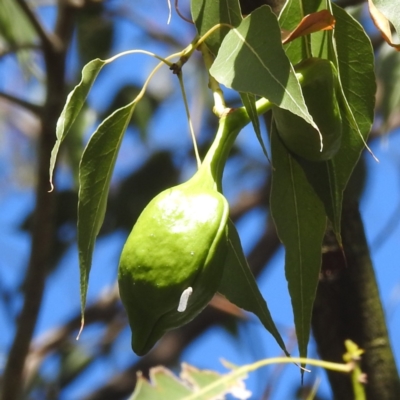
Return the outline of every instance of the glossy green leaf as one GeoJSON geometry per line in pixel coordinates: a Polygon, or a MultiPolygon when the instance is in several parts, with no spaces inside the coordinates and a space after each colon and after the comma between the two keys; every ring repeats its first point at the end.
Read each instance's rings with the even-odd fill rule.
{"type": "Polygon", "coordinates": [[[227,258],[225,263],[223,276],[218,291],[223,295],[231,302],[237,306],[253,313],[258,317],[264,326],[273,336],[281,348],[289,355],[280,334],[275,325],[268,308],[267,304],[262,295],[259,289],[256,281],[250,269],[243,251],[239,236],[235,226],[231,220],[229,222],[229,245],[227,258]]]}
{"type": "Polygon", "coordinates": [[[374,58],[373,49],[369,38],[362,27],[354,18],[341,8],[333,4],[333,11],[336,21],[335,38],[339,67],[340,78],[344,93],[363,137],[367,138],[369,132],[371,127],[374,115],[375,94],[376,90],[376,83],[374,71],[374,58]]]}
{"type": "MultiPolygon", "coordinates": [[[[293,64],[297,64],[302,60],[313,56],[315,57],[319,57],[323,56],[321,51],[326,43],[326,37],[330,35],[329,31],[320,31],[307,36],[300,37],[295,40],[284,45],[285,52],[293,64]]],[[[314,0],[310,1],[288,0],[279,17],[279,21],[281,28],[288,31],[292,31],[306,15],[319,11],[323,9],[328,9],[328,4],[327,0],[314,0]]]]}
{"type": "Polygon", "coordinates": [[[272,145],[273,173],[271,199],[271,211],[277,227],[278,233],[286,248],[286,259],[285,266],[294,313],[296,329],[301,354],[306,354],[310,325],[312,305],[317,285],[321,254],[321,245],[325,227],[325,213],[332,220],[337,234],[340,230],[340,218],[343,191],[364,146],[360,134],[366,138],[372,123],[375,88],[375,79],[373,71],[373,54],[369,40],[364,31],[356,21],[343,10],[333,5],[333,10],[336,20],[335,37],[335,46],[337,53],[337,61],[328,37],[313,37],[312,50],[320,48],[321,54],[337,62],[344,98],[348,105],[348,111],[342,106],[343,130],[341,149],[329,162],[315,164],[293,158],[282,145],[274,132],[272,134],[272,145]]]}
{"type": "MultiPolygon", "coordinates": [[[[191,0],[191,9],[192,17],[198,32],[199,36],[205,35],[210,29],[219,24],[228,24],[235,27],[239,25],[242,19],[240,8],[238,0],[191,0]]],[[[206,39],[206,43],[210,50],[216,55],[224,37],[229,32],[230,28],[226,26],[222,26],[206,39]]]]}
{"type": "Polygon", "coordinates": [[[68,96],[63,110],[57,122],[56,133],[57,140],[52,150],[49,169],[50,181],[52,184],[53,177],[53,173],[59,149],[61,144],[75,121],[83,106],[90,90],[98,74],[102,68],[107,62],[99,59],[95,59],[90,62],[83,68],[81,81],[75,87],[68,96]]]}
{"type": "Polygon", "coordinates": [[[85,308],[89,274],[92,262],[92,256],[96,239],[104,219],[109,188],[112,174],[124,133],[136,105],[136,100],[117,110],[101,123],[89,141],[82,156],[79,173],[79,182],[80,186],[78,204],[78,244],[80,268],[80,277],[81,299],[82,317],[85,308]]]}
{"type": "MultiPolygon", "coordinates": [[[[289,31],[294,30],[304,16],[304,14],[301,2],[297,0],[288,0],[286,3],[279,16],[279,23],[282,29],[289,31]]],[[[300,37],[295,40],[288,43],[284,45],[285,53],[292,63],[294,65],[298,63],[305,58],[306,58],[307,54],[306,50],[305,43],[306,38],[300,37]]]]}
{"type": "Polygon", "coordinates": [[[241,100],[250,118],[257,138],[259,142],[265,156],[269,159],[268,153],[262,138],[261,130],[259,121],[259,117],[257,113],[256,102],[256,98],[253,94],[249,93],[240,93],[241,100]]]}
{"type": "MultiPolygon", "coordinates": [[[[309,182],[324,204],[326,214],[331,221],[339,242],[341,242],[340,235],[341,205],[342,207],[343,188],[338,186],[334,163],[330,160],[326,162],[322,162],[317,165],[306,160],[302,160],[298,163],[303,169],[309,182]]],[[[330,59],[337,66],[336,56],[332,51],[333,39],[331,31],[314,33],[307,37],[303,37],[299,38],[285,46],[285,50],[292,62],[296,63],[305,58],[312,56],[330,59]]],[[[280,21],[284,29],[290,30],[294,29],[303,17],[307,14],[325,9],[330,5],[324,0],[316,0],[304,3],[304,7],[298,0],[289,0],[280,16],[280,21]]]]}
{"type": "Polygon", "coordinates": [[[293,68],[282,47],[280,28],[276,17],[268,6],[263,6],[257,9],[242,21],[238,28],[228,33],[223,41],[217,57],[209,72],[221,83],[240,92],[250,93],[263,97],[303,118],[317,128],[307,110],[298,80],[295,75],[293,68]]]}
{"type": "Polygon", "coordinates": [[[334,162],[330,160],[323,162],[316,163],[301,159],[298,159],[297,162],[304,172],[309,184],[312,186],[315,192],[323,203],[326,215],[330,220],[338,241],[341,245],[340,228],[341,213],[343,197],[343,188],[339,186],[336,174],[336,168],[334,162]]]}
{"type": "Polygon", "coordinates": [[[327,7],[327,1],[330,1],[328,0],[302,0],[301,2],[303,10],[304,15],[306,15],[317,11],[321,9],[326,9],[327,7]]]}
{"type": "Polygon", "coordinates": [[[343,9],[332,4],[336,22],[336,26],[334,35],[338,60],[338,67],[343,93],[349,106],[351,113],[345,112],[341,115],[344,121],[341,148],[331,161],[335,172],[337,188],[337,192],[342,195],[347,183],[365,145],[362,139],[367,140],[373,121],[375,101],[376,83],[374,71],[374,59],[373,50],[369,39],[361,25],[343,9]]]}
{"type": "MultiPolygon", "coordinates": [[[[332,33],[318,34],[312,34],[312,46],[313,52],[321,54],[330,59],[337,65],[344,96],[349,108],[347,112],[342,105],[343,131],[341,148],[332,160],[320,164],[317,169],[314,164],[303,160],[300,163],[310,183],[323,202],[326,213],[332,223],[333,228],[340,244],[340,225],[343,193],[355,165],[364,146],[360,134],[366,139],[372,123],[376,88],[373,70],[374,66],[372,49],[369,39],[357,21],[341,8],[332,5],[336,23],[334,39],[337,55],[333,50],[333,46],[330,42],[332,33]]],[[[284,13],[280,16],[290,20],[290,16],[284,13]]],[[[308,12],[316,11],[309,8],[308,12]]],[[[293,0],[290,4],[297,4],[293,0]]],[[[294,13],[297,8],[293,8],[294,13]]]]}
{"type": "MultiPolygon", "coordinates": [[[[340,230],[341,222],[341,213],[343,197],[343,192],[344,188],[340,186],[337,179],[334,161],[330,160],[322,164],[320,169],[312,165],[305,166],[305,163],[302,163],[303,168],[310,182],[324,204],[326,214],[330,220],[338,241],[341,245],[341,234],[340,230]]],[[[311,35],[311,51],[313,56],[328,59],[336,66],[338,63],[337,56],[334,50],[334,42],[333,31],[329,30],[315,33],[311,35]]],[[[304,13],[316,12],[327,8],[332,14],[331,3],[329,0],[314,0],[308,3],[304,13]]]]}
{"type": "MultiPolygon", "coordinates": [[[[335,55],[333,49],[333,30],[324,30],[311,34],[311,51],[313,57],[318,57],[331,60],[336,66],[336,60],[335,55]]],[[[330,0],[314,0],[308,4],[308,7],[306,7],[305,14],[308,14],[312,12],[316,12],[321,10],[326,9],[332,13],[330,0]]]]}
{"type": "MultiPolygon", "coordinates": [[[[314,186],[324,202],[327,214],[332,222],[339,243],[341,243],[340,232],[340,225],[343,194],[353,170],[365,145],[363,141],[367,139],[373,121],[376,87],[374,71],[374,60],[372,47],[369,39],[361,25],[343,9],[332,4],[336,23],[334,38],[341,88],[343,95],[341,107],[342,111],[343,127],[341,147],[336,155],[329,161],[327,169],[331,196],[327,197],[321,189],[314,186]]],[[[318,172],[322,177],[324,173],[322,169],[318,172]]]]}
{"type": "Polygon", "coordinates": [[[308,180],[303,169],[294,157],[289,153],[281,142],[273,125],[271,132],[272,164],[273,162],[271,196],[270,203],[271,213],[276,226],[278,235],[285,247],[285,272],[291,298],[300,356],[305,357],[307,353],[307,348],[310,332],[312,309],[319,277],[321,261],[321,252],[322,242],[326,227],[326,217],[323,203],[308,180]]]}

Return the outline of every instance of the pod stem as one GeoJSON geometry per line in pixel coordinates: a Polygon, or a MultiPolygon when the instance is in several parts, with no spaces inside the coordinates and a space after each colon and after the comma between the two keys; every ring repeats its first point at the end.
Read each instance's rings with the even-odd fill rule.
{"type": "Polygon", "coordinates": [[[215,138],[204,159],[201,165],[199,172],[205,171],[204,172],[211,175],[214,188],[221,192],[222,192],[222,177],[224,168],[231,149],[232,149],[234,142],[241,129],[237,127],[230,127],[228,115],[224,116],[220,119],[218,129],[215,138]]]}
{"type": "MultiPolygon", "coordinates": [[[[199,174],[206,174],[211,177],[213,187],[222,193],[222,179],[224,168],[230,152],[237,137],[242,128],[248,124],[251,120],[244,106],[236,109],[227,109],[220,119],[218,129],[215,138],[202,163],[199,170],[199,174]]],[[[256,102],[256,106],[257,114],[260,115],[272,108],[273,104],[266,99],[262,98],[256,102]]]]}

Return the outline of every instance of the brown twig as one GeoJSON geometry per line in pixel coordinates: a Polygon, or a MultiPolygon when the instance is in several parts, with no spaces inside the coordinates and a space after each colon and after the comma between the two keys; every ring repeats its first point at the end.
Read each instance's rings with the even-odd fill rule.
{"type": "Polygon", "coordinates": [[[193,24],[195,23],[191,20],[187,18],[180,12],[178,2],[179,4],[179,0],[175,0],[175,9],[178,15],[185,21],[191,24],[193,24]]]}
{"type": "MultiPolygon", "coordinates": [[[[72,340],[75,341],[76,335],[81,322],[80,311],[63,325],[57,328],[51,330],[40,337],[33,343],[26,361],[26,381],[32,381],[45,358],[50,354],[59,351],[64,345],[72,340]]],[[[112,289],[104,293],[92,304],[88,306],[85,312],[85,318],[86,326],[96,323],[104,323],[107,327],[111,325],[113,320],[118,319],[123,312],[119,299],[118,287],[115,285],[112,289]]]]}
{"type": "Polygon", "coordinates": [[[29,102],[9,94],[8,93],[0,92],[0,97],[19,106],[24,108],[29,111],[37,115],[40,115],[43,109],[43,107],[29,102]]]}

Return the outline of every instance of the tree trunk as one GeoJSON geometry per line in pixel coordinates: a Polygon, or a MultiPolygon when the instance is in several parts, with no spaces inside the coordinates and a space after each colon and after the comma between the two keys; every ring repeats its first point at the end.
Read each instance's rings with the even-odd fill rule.
{"type": "MultiPolygon", "coordinates": [[[[342,235],[344,255],[338,246],[329,246],[323,256],[321,277],[314,307],[312,325],[320,356],[325,360],[341,362],[342,356],[345,352],[344,341],[349,338],[365,351],[362,357],[361,367],[367,376],[366,392],[368,400],[400,400],[400,382],[389,340],[384,315],[362,222],[357,203],[348,201],[343,207],[342,224],[342,235]]],[[[342,400],[353,400],[354,396],[349,376],[333,372],[327,372],[335,399],[342,400]]],[[[332,239],[327,236],[326,244],[332,243],[332,239]]]]}

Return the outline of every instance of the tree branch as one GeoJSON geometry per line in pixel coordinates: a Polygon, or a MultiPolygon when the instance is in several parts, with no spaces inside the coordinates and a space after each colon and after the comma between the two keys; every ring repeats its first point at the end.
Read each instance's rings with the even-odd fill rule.
{"type": "Polygon", "coordinates": [[[5,99],[19,106],[24,108],[29,111],[37,115],[40,115],[43,109],[43,107],[29,102],[6,93],[2,92],[0,92],[0,97],[5,99]]]}
{"type": "Polygon", "coordinates": [[[36,15],[30,7],[25,0],[16,0],[22,10],[30,22],[37,33],[42,43],[43,49],[45,51],[52,51],[60,48],[60,43],[58,39],[53,35],[47,32],[39,20],[36,15]]]}
{"type": "MultiPolygon", "coordinates": [[[[37,339],[37,343],[33,343],[26,361],[27,366],[25,371],[26,381],[29,382],[33,380],[36,375],[38,370],[46,357],[51,353],[59,351],[71,340],[75,340],[81,321],[80,309],[77,314],[70,319],[63,325],[47,332],[37,339]]],[[[121,319],[125,314],[119,299],[117,284],[112,289],[102,294],[94,303],[89,305],[85,311],[85,326],[87,327],[92,324],[99,323],[109,326],[117,319],[121,319]]]]}

